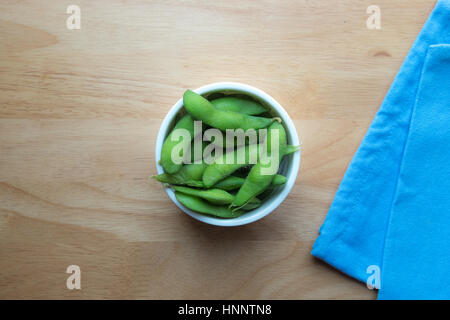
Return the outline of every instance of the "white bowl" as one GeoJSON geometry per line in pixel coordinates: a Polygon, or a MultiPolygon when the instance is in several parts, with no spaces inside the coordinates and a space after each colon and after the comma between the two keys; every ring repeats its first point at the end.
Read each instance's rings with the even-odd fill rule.
{"type": "MultiPolygon", "coordinates": [[[[197,213],[183,206],[176,198],[173,190],[169,188],[165,188],[166,192],[171,200],[183,211],[192,217],[198,220],[212,225],[223,226],[236,226],[251,223],[264,217],[276,209],[284,200],[291,190],[296,180],[299,169],[301,156],[300,151],[290,155],[285,156],[280,166],[280,173],[286,176],[287,180],[286,184],[275,189],[269,197],[265,199],[261,206],[236,218],[230,219],[222,219],[197,213]]],[[[193,91],[201,95],[208,95],[215,92],[230,93],[241,93],[250,96],[259,102],[269,110],[273,115],[281,118],[287,134],[288,144],[295,145],[301,145],[294,125],[291,119],[281,105],[274,99],[266,93],[261,90],[245,84],[230,82],[220,82],[206,85],[193,91]]],[[[156,143],[156,165],[158,174],[164,173],[163,167],[159,164],[163,143],[170,130],[174,125],[173,121],[178,113],[183,107],[183,99],[181,98],[170,110],[164,119],[159,130],[156,143]]]]}

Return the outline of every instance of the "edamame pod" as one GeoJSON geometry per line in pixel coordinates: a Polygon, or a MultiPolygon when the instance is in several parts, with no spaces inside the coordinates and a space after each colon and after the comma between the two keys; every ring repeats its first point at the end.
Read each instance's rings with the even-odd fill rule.
{"type": "Polygon", "coordinates": [[[249,145],[242,148],[225,153],[220,157],[216,159],[212,164],[208,165],[203,174],[202,180],[206,188],[210,187],[227,177],[240,168],[249,165],[251,159],[250,155],[258,155],[258,145],[254,144],[255,145],[249,145]],[[245,159],[239,159],[238,152],[245,152],[245,159]],[[227,156],[232,157],[233,160],[232,163],[226,163],[227,156]]]}
{"type": "Polygon", "coordinates": [[[220,181],[214,185],[214,188],[220,188],[218,189],[228,190],[226,191],[237,189],[241,187],[245,180],[244,178],[234,176],[230,176],[220,181]]]}
{"type": "Polygon", "coordinates": [[[274,186],[278,186],[283,185],[287,182],[287,178],[285,176],[278,174],[277,173],[274,177],[274,178],[271,185],[274,186]]]}
{"type": "MultiPolygon", "coordinates": [[[[216,188],[228,191],[233,190],[240,188],[243,184],[245,180],[244,178],[239,177],[232,175],[215,184],[213,187],[216,188]]],[[[277,173],[272,181],[271,187],[275,187],[283,185],[287,182],[287,178],[285,176],[278,174],[277,173]]]]}
{"type": "Polygon", "coordinates": [[[184,206],[194,211],[199,213],[206,214],[222,218],[236,218],[246,212],[239,210],[233,211],[227,207],[223,206],[214,205],[207,202],[197,197],[179,192],[175,192],[176,199],[184,206]]]}
{"type": "Polygon", "coordinates": [[[287,139],[286,132],[282,124],[278,122],[276,122],[272,124],[271,125],[268,129],[266,140],[267,142],[267,151],[269,154],[275,151],[275,152],[279,152],[280,156],[279,158],[281,162],[282,155],[283,157],[287,146],[287,139]],[[278,132],[278,140],[275,145],[272,145],[272,135],[276,132],[278,132]]]}
{"type": "Polygon", "coordinates": [[[251,169],[244,183],[239,190],[231,206],[239,207],[243,206],[249,202],[252,199],[264,191],[272,182],[276,174],[266,174],[262,171],[271,167],[276,167],[275,173],[277,170],[284,154],[287,144],[287,139],[285,129],[280,123],[276,122],[269,127],[267,138],[267,152],[270,154],[274,152],[279,152],[278,158],[273,159],[269,156],[266,164],[260,161],[251,169]],[[278,133],[278,140],[276,145],[272,145],[272,136],[276,130],[278,133]],[[272,162],[277,160],[277,163],[272,162]]]}
{"type": "Polygon", "coordinates": [[[258,129],[265,128],[275,121],[274,119],[252,116],[237,112],[221,110],[217,108],[209,101],[191,90],[187,90],[183,96],[183,100],[185,108],[193,117],[202,121],[208,125],[221,130],[232,129],[241,129],[245,130],[252,129],[258,129]]]}
{"type": "MultiPolygon", "coordinates": [[[[160,162],[164,169],[166,173],[172,174],[180,170],[183,165],[182,163],[176,164],[172,159],[172,151],[180,142],[180,140],[184,140],[182,142],[183,149],[188,148],[191,143],[191,141],[194,137],[194,125],[193,118],[189,114],[182,117],[176,124],[174,128],[170,134],[166,138],[163,145],[161,153],[161,160],[160,162]],[[186,129],[190,136],[190,139],[185,139],[181,138],[177,141],[173,141],[172,138],[174,131],[178,129],[186,129]]],[[[180,156],[183,156],[181,149],[180,156]]]]}
{"type": "Polygon", "coordinates": [[[200,188],[204,186],[202,179],[203,173],[207,166],[205,163],[201,163],[197,164],[193,163],[191,164],[187,164],[183,166],[179,171],[173,174],[169,174],[165,173],[151,177],[159,181],[165,183],[176,185],[186,185],[194,187],[198,187],[200,188]]]}
{"type": "Polygon", "coordinates": [[[257,198],[254,198],[251,200],[245,205],[241,208],[242,210],[249,211],[254,209],[260,206],[261,206],[262,202],[261,200],[257,198]]]}
{"type": "Polygon", "coordinates": [[[225,191],[220,189],[216,189],[200,190],[186,187],[178,186],[171,186],[175,191],[194,196],[201,198],[215,204],[221,205],[222,204],[229,204],[233,202],[234,196],[229,193],[225,191]]]}
{"type": "Polygon", "coordinates": [[[225,97],[212,100],[211,103],[218,109],[226,111],[230,111],[243,113],[249,115],[257,115],[263,113],[267,111],[262,105],[252,100],[242,99],[234,97],[225,97]]]}
{"type": "Polygon", "coordinates": [[[263,164],[259,161],[251,170],[244,183],[239,190],[231,206],[240,207],[245,205],[252,199],[264,191],[272,182],[274,175],[262,174],[262,169],[270,166],[272,164],[263,164]]]}
{"type": "Polygon", "coordinates": [[[285,146],[284,155],[288,155],[296,152],[300,150],[300,146],[288,145],[286,147],[285,146]]]}
{"type": "Polygon", "coordinates": [[[200,180],[194,180],[178,179],[178,178],[173,176],[173,175],[162,173],[164,174],[157,175],[150,177],[162,183],[165,183],[173,185],[185,185],[193,187],[202,188],[204,185],[202,181],[200,180]]]}

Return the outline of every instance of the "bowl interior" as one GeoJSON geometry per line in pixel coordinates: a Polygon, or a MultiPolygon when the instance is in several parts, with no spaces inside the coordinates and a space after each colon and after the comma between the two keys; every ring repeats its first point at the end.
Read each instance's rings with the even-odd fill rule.
{"type": "MultiPolygon", "coordinates": [[[[222,226],[234,226],[249,223],[258,220],[273,211],[286,197],[296,180],[300,162],[300,151],[283,157],[278,173],[286,176],[288,180],[285,185],[275,188],[269,193],[264,196],[263,203],[260,207],[250,211],[239,217],[232,219],[224,219],[203,215],[195,212],[185,207],[178,202],[173,191],[169,188],[165,188],[167,193],[171,199],[178,207],[191,216],[196,219],[210,224],[222,226]]],[[[266,108],[271,117],[278,117],[282,119],[282,123],[286,131],[287,135],[288,144],[299,145],[299,140],[294,125],[284,109],[271,97],[257,89],[246,85],[234,83],[218,83],[202,87],[194,91],[206,98],[217,98],[222,96],[239,95],[257,101],[266,108]]],[[[159,174],[164,172],[162,166],[159,165],[160,156],[163,142],[166,137],[170,132],[180,117],[186,113],[181,98],[168,113],[161,126],[157,141],[156,152],[157,170],[159,174]]]]}

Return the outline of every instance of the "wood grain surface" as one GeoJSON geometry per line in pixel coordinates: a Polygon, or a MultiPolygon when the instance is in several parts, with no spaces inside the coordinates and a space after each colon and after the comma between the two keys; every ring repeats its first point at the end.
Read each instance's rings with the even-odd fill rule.
{"type": "Polygon", "coordinates": [[[310,256],[310,250],[344,173],[404,58],[434,5],[434,0],[373,0],[195,1],[108,1],[104,0],[44,1],[4,1],[0,1],[0,299],[44,298],[207,299],[374,299],[377,293],[310,256]],[[250,225],[233,228],[212,227],[194,220],[180,211],[169,199],[159,183],[149,183],[146,178],[156,172],[154,151],[156,134],[164,116],[185,90],[218,81],[237,81],[255,86],[267,92],[281,103],[293,119],[303,144],[301,170],[293,190],[281,206],[267,217],[250,225]],[[67,30],[66,7],[73,3],[81,7],[81,30],[67,30]],[[368,30],[366,9],[372,3],[381,7],[382,30],[368,30]],[[80,265],[82,290],[67,290],[68,265],[80,265]]]}

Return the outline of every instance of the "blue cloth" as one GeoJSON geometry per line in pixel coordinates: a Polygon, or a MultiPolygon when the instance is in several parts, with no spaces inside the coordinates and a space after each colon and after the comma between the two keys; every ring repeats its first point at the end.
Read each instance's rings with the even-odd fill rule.
{"type": "Polygon", "coordinates": [[[450,0],[440,0],[437,4],[409,53],[357,152],[347,170],[313,248],[312,254],[360,281],[367,282],[371,265],[381,269],[381,286],[378,299],[450,299],[450,76],[450,44],[450,26],[450,0]]]}

